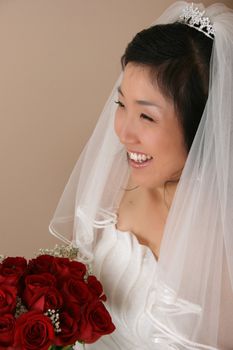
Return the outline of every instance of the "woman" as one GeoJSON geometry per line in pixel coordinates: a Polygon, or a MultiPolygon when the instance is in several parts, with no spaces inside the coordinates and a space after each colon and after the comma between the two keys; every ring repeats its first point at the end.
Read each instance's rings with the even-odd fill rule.
{"type": "Polygon", "coordinates": [[[222,5],[217,4],[209,7],[204,14],[202,4],[197,7],[183,2],[176,2],[160,18],[154,26],[138,34],[128,46],[122,59],[123,71],[107,103],[94,132],[82,154],[69,181],[50,226],[51,232],[65,241],[77,245],[85,258],[92,261],[94,271],[103,283],[108,300],[107,304],[117,331],[86,348],[93,349],[141,349],[233,349],[232,325],[233,321],[233,234],[232,230],[233,186],[232,132],[233,128],[233,12],[222,5]]]}

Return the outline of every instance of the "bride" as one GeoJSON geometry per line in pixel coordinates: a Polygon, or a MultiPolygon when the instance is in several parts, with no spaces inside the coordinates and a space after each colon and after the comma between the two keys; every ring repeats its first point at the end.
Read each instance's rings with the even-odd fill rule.
{"type": "Polygon", "coordinates": [[[122,72],[105,106],[94,132],[81,155],[66,187],[50,225],[50,231],[65,242],[74,244],[79,248],[84,260],[92,262],[94,272],[103,284],[108,299],[106,304],[116,327],[115,332],[102,338],[95,344],[87,345],[87,349],[118,350],[220,349],[225,350],[233,349],[233,170],[233,11],[220,4],[213,5],[205,9],[202,4],[194,5],[178,0],[159,18],[153,26],[138,33],[128,45],[122,58],[122,72]]]}

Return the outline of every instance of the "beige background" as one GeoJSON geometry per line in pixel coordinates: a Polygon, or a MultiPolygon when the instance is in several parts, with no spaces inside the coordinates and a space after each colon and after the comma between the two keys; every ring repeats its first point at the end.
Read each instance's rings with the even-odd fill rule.
{"type": "MultiPolygon", "coordinates": [[[[91,133],[104,103],[120,71],[120,58],[126,45],[136,32],[152,23],[172,1],[166,0],[0,0],[0,126],[0,253],[11,255],[20,255],[31,256],[41,247],[52,247],[56,241],[48,232],[48,225],[61,194],[81,150],[91,133]]],[[[225,0],[226,4],[233,7],[233,0],[225,0]]],[[[205,0],[206,5],[215,1],[205,0]]]]}

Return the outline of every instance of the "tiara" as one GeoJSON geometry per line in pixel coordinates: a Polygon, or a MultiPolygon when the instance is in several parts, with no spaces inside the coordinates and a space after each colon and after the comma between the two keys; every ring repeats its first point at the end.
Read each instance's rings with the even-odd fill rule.
{"type": "Polygon", "coordinates": [[[212,39],[214,39],[215,33],[215,31],[208,17],[204,17],[205,11],[200,11],[197,6],[194,9],[194,4],[192,3],[191,5],[187,5],[182,11],[182,13],[180,16],[180,22],[184,23],[189,26],[194,28],[203,33],[207,36],[212,39]]]}

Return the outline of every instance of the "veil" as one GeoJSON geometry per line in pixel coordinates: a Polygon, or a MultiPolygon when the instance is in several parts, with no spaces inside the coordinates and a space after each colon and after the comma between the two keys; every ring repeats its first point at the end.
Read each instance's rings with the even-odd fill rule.
{"type": "MultiPolygon", "coordinates": [[[[156,276],[151,276],[154,281],[148,295],[145,311],[155,326],[156,330],[151,340],[156,344],[166,345],[168,349],[228,349],[233,348],[232,326],[233,322],[233,11],[221,4],[215,4],[205,9],[205,15],[209,17],[214,27],[215,32],[210,67],[209,95],[206,106],[177,188],[167,220],[162,240],[156,276]]],[[[114,131],[114,117],[116,109],[117,89],[122,78],[122,74],[115,85],[89,141],[83,151],[73,171],[50,224],[50,232],[67,243],[71,243],[79,248],[84,260],[92,261],[93,257],[93,249],[97,235],[103,228],[117,224],[117,209],[129,178],[129,172],[126,154],[114,131]]],[[[183,1],[177,1],[165,11],[154,24],[174,22],[178,19],[187,3],[183,1]]],[[[198,4],[199,9],[204,10],[204,5],[198,4]]]]}

